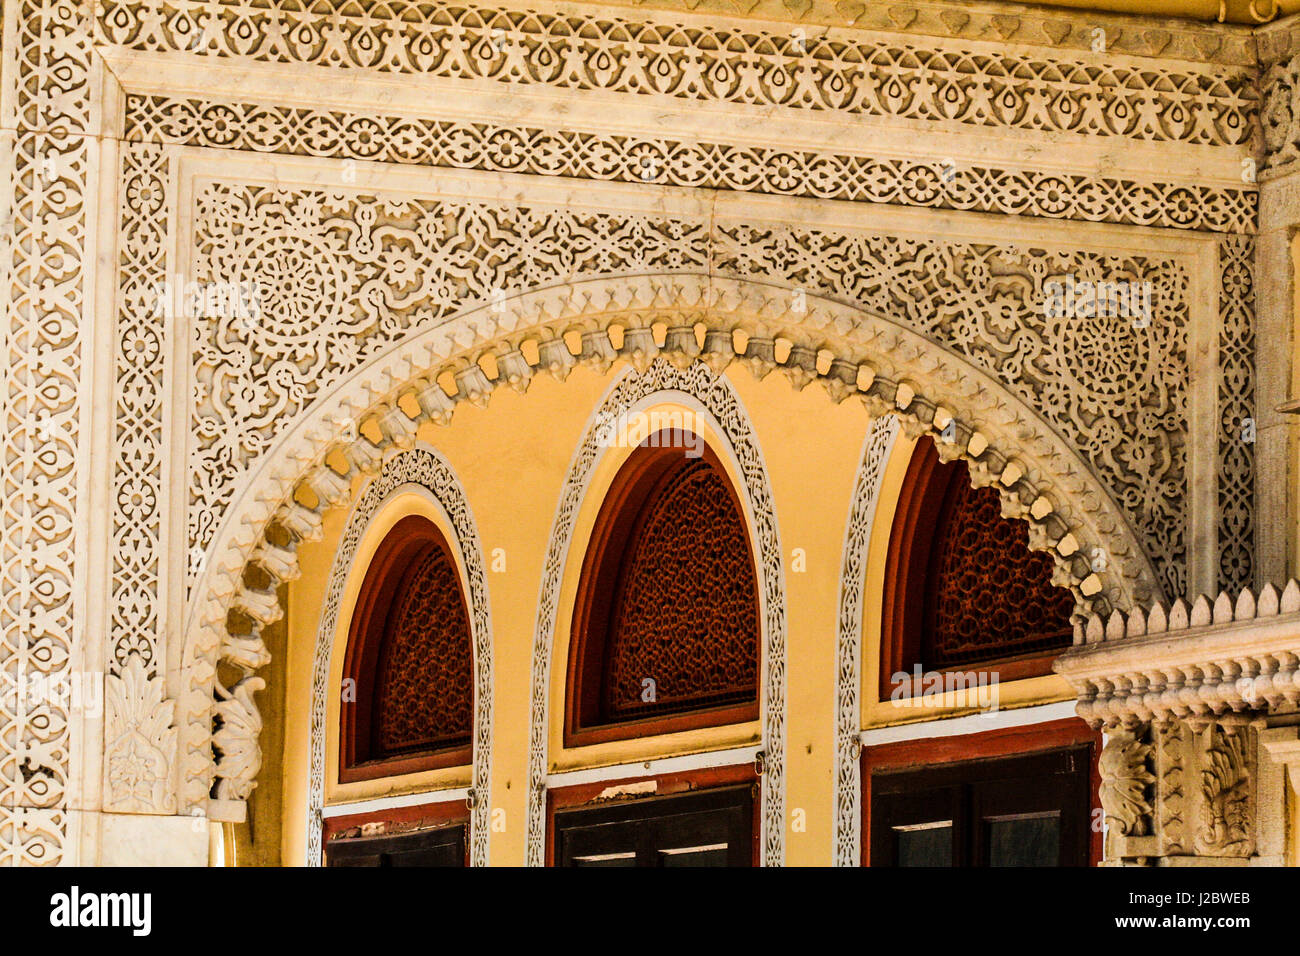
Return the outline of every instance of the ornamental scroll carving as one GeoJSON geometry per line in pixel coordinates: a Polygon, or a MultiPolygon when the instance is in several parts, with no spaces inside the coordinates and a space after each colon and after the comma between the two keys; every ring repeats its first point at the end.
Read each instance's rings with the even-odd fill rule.
{"type": "MultiPolygon", "coordinates": [[[[9,192],[0,203],[6,215],[4,306],[3,453],[0,457],[0,561],[5,599],[0,602],[0,660],[7,676],[18,681],[36,681],[64,675],[77,666],[78,644],[97,631],[84,620],[85,478],[89,436],[82,427],[91,332],[88,319],[88,210],[94,205],[97,108],[92,95],[92,4],[75,0],[23,0],[6,4],[4,94],[6,127],[15,130],[6,147],[9,192]]],[[[15,697],[6,691],[0,702],[0,865],[52,865],[76,861],[69,836],[69,802],[78,796],[74,778],[79,777],[67,705],[53,700],[12,707],[15,697]]]]}
{"type": "Polygon", "coordinates": [[[1249,70],[1227,68],[1180,69],[1119,65],[1105,56],[1042,57],[1019,53],[948,50],[897,37],[838,37],[802,46],[794,35],[753,25],[729,28],[600,16],[460,7],[433,3],[359,6],[343,0],[280,0],[261,8],[226,0],[171,0],[167,17],[155,5],[109,0],[97,8],[97,26],[104,43],[136,50],[367,70],[578,91],[597,90],[676,99],[938,122],[961,126],[1088,134],[1218,146],[1248,143],[1256,114],[1256,95],[1249,70]]]}
{"type": "Polygon", "coordinates": [[[266,449],[284,423],[307,408],[315,395],[418,328],[442,321],[471,302],[491,304],[493,296],[585,275],[655,272],[693,274],[710,267],[721,275],[799,288],[893,318],[990,373],[1047,418],[1089,461],[1125,511],[1156,563],[1165,593],[1183,593],[1185,556],[1186,334],[1190,310],[1187,266],[1179,259],[903,238],[884,234],[722,221],[712,224],[684,218],[433,201],[212,182],[198,192],[193,242],[196,279],[257,282],[262,290],[263,315],[252,327],[234,318],[200,323],[195,330],[196,395],[189,526],[192,546],[205,547],[241,474],[266,449]],[[1043,284],[1063,274],[1154,283],[1156,316],[1141,330],[1126,319],[1046,319],[1043,284]]]}

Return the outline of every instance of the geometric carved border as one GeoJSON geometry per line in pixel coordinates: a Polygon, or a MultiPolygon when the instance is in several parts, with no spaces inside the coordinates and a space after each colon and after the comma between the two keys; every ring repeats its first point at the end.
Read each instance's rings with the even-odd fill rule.
{"type": "Polygon", "coordinates": [[[1218,409],[1217,423],[1219,460],[1217,469],[1218,541],[1218,588],[1235,591],[1255,585],[1255,565],[1254,437],[1247,425],[1247,419],[1256,421],[1255,390],[1254,240],[1245,236],[1225,236],[1220,239],[1220,310],[1218,409]]]}
{"type": "Polygon", "coordinates": [[[671,401],[685,395],[699,403],[718,426],[738,464],[744,488],[746,509],[755,524],[753,532],[761,578],[763,622],[761,721],[763,726],[763,761],[760,853],[763,865],[780,866],[784,858],[786,639],[783,569],[772,498],[761,456],[746,414],[729,382],[700,361],[681,371],[660,357],[642,373],[628,374],[618,380],[598,407],[566,477],[545,559],[533,651],[528,806],[527,865],[542,866],[545,857],[546,779],[548,762],[550,679],[559,596],[573,531],[592,471],[601,457],[605,435],[600,423],[621,420],[624,414],[643,402],[659,398],[671,401]]]}
{"type": "Polygon", "coordinates": [[[194,52],[196,65],[211,57],[502,83],[506,87],[549,86],[567,91],[596,90],[706,102],[942,122],[953,128],[981,127],[1109,136],[1145,141],[1234,146],[1248,142],[1258,113],[1257,96],[1250,70],[1184,66],[1174,69],[1147,62],[1135,67],[1105,56],[1073,54],[1053,57],[1010,50],[979,52],[961,48],[937,49],[933,40],[855,33],[808,45],[779,25],[714,26],[598,13],[468,8],[432,3],[374,8],[341,0],[274,0],[264,8],[230,0],[172,0],[173,16],[152,15],[145,4],[107,0],[98,7],[97,28],[105,45],[163,53],[194,52]]]}
{"type": "Polygon", "coordinates": [[[962,164],[960,168],[935,160],[894,159],[749,144],[741,145],[416,117],[130,93],[126,99],[125,138],[131,141],[361,161],[572,177],[581,179],[656,184],[838,200],[966,210],[1009,215],[1235,233],[1254,231],[1258,197],[1257,188],[1231,188],[1192,182],[1141,181],[1085,173],[962,164]]]}
{"type": "Polygon", "coordinates": [[[468,580],[468,597],[472,620],[475,697],[470,863],[474,866],[487,866],[490,825],[488,817],[492,739],[492,643],[484,563],[477,529],[464,492],[447,462],[435,451],[423,446],[389,456],[376,476],[361,491],[336,549],[318,629],[313,666],[307,830],[307,866],[320,866],[322,859],[322,812],[325,781],[329,674],[342,597],[359,545],[372,520],[392,495],[412,485],[427,491],[447,514],[454,535],[449,544],[458,549],[468,580]]]}
{"type": "Polygon", "coordinates": [[[899,420],[889,415],[873,419],[867,430],[863,458],[858,469],[846,531],[840,586],[837,650],[836,692],[834,866],[851,867],[861,864],[861,830],[860,697],[863,612],[862,608],[866,576],[866,563],[878,500],[885,469],[900,429],[899,420]]]}
{"type": "Polygon", "coordinates": [[[93,250],[86,247],[96,228],[97,131],[90,4],[68,0],[5,0],[4,103],[4,198],[0,206],[6,222],[2,279],[4,391],[0,398],[0,589],[0,673],[0,865],[52,865],[77,862],[75,829],[70,824],[69,805],[84,798],[77,788],[82,754],[73,752],[77,714],[54,694],[41,701],[16,690],[30,681],[66,680],[93,655],[86,642],[99,637],[86,598],[87,565],[88,457],[94,430],[87,429],[94,340],[93,250]]]}

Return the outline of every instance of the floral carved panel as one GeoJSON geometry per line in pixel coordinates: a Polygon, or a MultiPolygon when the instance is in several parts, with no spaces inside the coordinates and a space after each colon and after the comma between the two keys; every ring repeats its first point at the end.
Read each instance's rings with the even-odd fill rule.
{"type": "Polygon", "coordinates": [[[705,271],[777,284],[843,301],[894,320],[973,362],[1035,407],[1089,460],[1150,549],[1167,593],[1183,593],[1186,529],[1186,337],[1190,316],[1188,267],[1179,259],[931,240],[797,226],[703,221],[684,217],[592,213],[553,208],[450,202],[209,182],[196,193],[193,269],[197,280],[255,282],[262,288],[263,315],[252,325],[231,318],[198,323],[194,330],[195,399],[189,543],[204,547],[241,475],[262,453],[284,422],[303,411],[317,393],[418,328],[444,320],[469,303],[488,304],[494,296],[584,276],[705,271]],[[1066,274],[1152,283],[1154,316],[1146,329],[1127,319],[1048,318],[1043,284],[1066,274]]]}

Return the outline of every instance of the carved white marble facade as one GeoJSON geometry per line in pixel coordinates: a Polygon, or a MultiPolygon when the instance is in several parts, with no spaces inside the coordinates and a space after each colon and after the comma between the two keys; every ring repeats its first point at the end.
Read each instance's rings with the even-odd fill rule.
{"type": "MultiPolygon", "coordinates": [[[[296,545],[317,535],[325,511],[350,503],[350,478],[414,447],[416,427],[579,364],[713,376],[737,362],[896,418],[910,434],[943,435],[942,454],[968,460],[976,483],[995,486],[1077,598],[1080,621],[1287,577],[1288,527],[1257,515],[1291,515],[1289,349],[1293,321],[1289,235],[1296,223],[1298,23],[1245,27],[924,2],[758,6],[747,18],[709,6],[506,2],[480,7],[317,0],[5,0],[1,119],[6,223],[0,666],[11,685],[59,675],[100,675],[104,713],[10,692],[0,702],[0,864],[129,862],[140,834],[165,833],[175,861],[206,861],[209,820],[239,820],[260,766],[258,701],[269,656],[260,633],[283,614],[276,588],[297,573],[296,545]],[[1066,282],[1120,282],[1149,290],[1148,321],[1054,312],[1051,291],[1066,282]]],[[[1178,837],[1189,855],[1275,858],[1282,852],[1256,831],[1264,790],[1239,800],[1239,780],[1261,781],[1288,738],[1246,721],[1158,719],[1147,713],[1118,722],[1107,750],[1116,860],[1180,855],[1157,823],[1162,753],[1219,782],[1199,800],[1205,828],[1178,837]]],[[[844,591],[839,694],[856,696],[852,592],[844,591]]],[[[1292,654],[1281,614],[1250,652],[1292,654]]],[[[844,762],[836,813],[854,818],[853,774],[844,762]]],[[[854,520],[870,523],[870,475],[864,475],[854,520]]],[[[851,823],[837,828],[837,858],[856,854],[851,823]]],[[[844,566],[861,546],[849,529],[844,566]]]]}

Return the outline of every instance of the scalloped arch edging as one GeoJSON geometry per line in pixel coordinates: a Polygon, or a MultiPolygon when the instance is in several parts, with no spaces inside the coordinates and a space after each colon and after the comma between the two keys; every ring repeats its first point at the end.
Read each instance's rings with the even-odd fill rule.
{"type": "Polygon", "coordinates": [[[474,704],[470,844],[470,865],[487,866],[490,830],[488,818],[493,715],[492,648],[490,613],[482,550],[474,518],[459,480],[445,459],[434,450],[423,445],[389,456],[376,476],[365,486],[351,512],[332,563],[313,656],[306,848],[308,866],[319,866],[322,855],[322,817],[326,760],[328,676],[343,592],[351,572],[357,548],[373,519],[396,492],[413,487],[426,491],[445,512],[454,533],[453,547],[459,552],[467,578],[466,598],[470,607],[474,657],[474,704]]]}
{"type": "Polygon", "coordinates": [[[1105,614],[1162,598],[1152,565],[1126,520],[1079,455],[1027,406],[983,371],[911,331],[861,308],[807,294],[801,311],[791,312],[791,290],[781,286],[695,274],[597,278],[536,291],[474,309],[406,340],[324,393],[245,477],[215,535],[187,617],[180,700],[181,796],[186,807],[204,807],[211,789],[223,800],[243,801],[252,788],[227,784],[211,751],[213,692],[218,661],[242,667],[243,647],[260,644],[259,629],[282,615],[274,584],[297,576],[296,543],[319,535],[324,510],[348,503],[352,475],[377,471],[388,448],[409,449],[423,420],[447,425],[461,401],[486,406],[494,389],[506,385],[524,393],[533,377],[544,372],[563,380],[579,364],[603,373],[620,360],[643,372],[660,356],[682,372],[699,361],[717,376],[738,361],[760,378],[779,368],[797,390],[816,381],[836,403],[856,395],[873,417],[894,414],[908,435],[931,434],[943,459],[965,459],[975,486],[997,486],[1006,516],[1027,520],[1031,547],[1054,556],[1053,583],[1070,588],[1083,613],[1105,614]],[[349,471],[340,474],[324,460],[334,450],[342,451],[349,471]],[[289,532],[289,546],[277,545],[266,537],[272,525],[289,532]],[[362,422],[374,422],[381,437],[377,443],[360,433],[362,422]],[[270,580],[270,586],[249,586],[249,569],[270,580]],[[437,383],[449,373],[457,385],[454,395],[437,383]],[[231,633],[232,610],[249,630],[231,633]],[[419,408],[414,418],[400,404],[408,396],[419,408]],[[576,353],[566,342],[566,335],[580,342],[576,353]],[[317,504],[303,504],[300,489],[317,504]]]}

